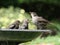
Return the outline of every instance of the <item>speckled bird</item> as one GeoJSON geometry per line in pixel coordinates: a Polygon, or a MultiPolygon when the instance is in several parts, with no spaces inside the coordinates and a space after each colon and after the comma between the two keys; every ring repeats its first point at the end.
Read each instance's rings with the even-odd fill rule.
{"type": "Polygon", "coordinates": [[[28,25],[29,21],[30,20],[27,19],[23,20],[23,22],[21,26],[20,25],[20,29],[28,29],[28,25]]]}
{"type": "Polygon", "coordinates": [[[31,18],[32,16],[32,21],[37,27],[37,29],[45,29],[45,25],[46,26],[48,22],[49,21],[45,19],[41,16],[38,16],[36,12],[30,12],[31,18]]]}
{"type": "Polygon", "coordinates": [[[9,25],[8,28],[9,29],[18,29],[20,24],[20,22],[21,21],[17,20],[16,21],[9,25]]]}

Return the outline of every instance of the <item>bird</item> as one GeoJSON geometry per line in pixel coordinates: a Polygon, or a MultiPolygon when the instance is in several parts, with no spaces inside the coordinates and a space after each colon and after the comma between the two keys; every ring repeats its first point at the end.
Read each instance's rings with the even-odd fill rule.
{"type": "Polygon", "coordinates": [[[28,29],[28,25],[29,21],[28,19],[24,19],[22,25],[18,28],[21,29],[28,29]]]}
{"type": "MultiPolygon", "coordinates": [[[[47,29],[46,25],[48,24],[55,25],[49,21],[45,19],[41,16],[38,16],[36,12],[30,12],[31,18],[32,16],[32,21],[37,27],[37,29],[42,29],[40,30],[47,29]]],[[[41,37],[44,37],[50,35],[56,35],[57,34],[56,31],[57,30],[51,29],[51,32],[43,32],[41,33],[41,37]]]]}
{"type": "Polygon", "coordinates": [[[18,20],[15,21],[7,27],[9,28],[7,29],[18,29],[21,22],[18,20]]]}
{"type": "Polygon", "coordinates": [[[32,21],[37,27],[37,29],[45,29],[45,25],[46,26],[48,22],[49,21],[45,19],[41,16],[38,16],[36,12],[30,12],[31,18],[32,16],[32,21]]]}

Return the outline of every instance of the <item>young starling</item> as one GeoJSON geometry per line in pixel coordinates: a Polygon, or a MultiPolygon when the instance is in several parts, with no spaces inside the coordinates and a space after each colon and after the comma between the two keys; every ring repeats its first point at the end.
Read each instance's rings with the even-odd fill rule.
{"type": "MultiPolygon", "coordinates": [[[[32,22],[37,26],[37,29],[47,29],[46,25],[48,24],[55,25],[52,23],[40,16],[40,17],[34,12],[30,12],[32,18],[32,22]]],[[[51,29],[52,32],[42,32],[41,37],[45,37],[49,35],[56,35],[56,31],[51,29]]]]}
{"type": "Polygon", "coordinates": [[[20,29],[28,29],[28,25],[29,21],[30,20],[27,19],[23,20],[23,23],[21,27],[20,25],[20,29]]]}
{"type": "Polygon", "coordinates": [[[12,23],[12,24],[8,26],[8,29],[18,29],[19,27],[20,22],[21,21],[17,20],[16,21],[12,23]]]}
{"type": "Polygon", "coordinates": [[[32,18],[32,22],[37,26],[37,29],[45,29],[46,24],[47,26],[48,21],[42,17],[40,15],[40,17],[34,12],[30,12],[32,18]]]}

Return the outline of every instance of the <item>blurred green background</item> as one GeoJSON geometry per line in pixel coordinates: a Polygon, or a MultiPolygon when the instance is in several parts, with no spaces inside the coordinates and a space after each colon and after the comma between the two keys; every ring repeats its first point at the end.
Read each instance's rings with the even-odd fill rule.
{"type": "MultiPolygon", "coordinates": [[[[20,20],[21,22],[26,18],[31,19],[31,17],[29,13],[31,11],[35,12],[39,15],[37,16],[42,16],[48,20],[52,22],[53,22],[54,26],[50,25],[48,25],[49,28],[56,29],[56,28],[60,30],[60,0],[0,0],[0,28],[5,28],[10,24],[16,20],[20,20]]],[[[42,43],[47,42],[45,43],[49,42],[51,43],[52,42],[56,44],[54,45],[60,45],[59,41],[60,43],[60,38],[59,40],[60,36],[59,34],[60,34],[59,32],[56,36],[48,36],[47,38],[43,39],[38,38],[38,39],[33,40],[33,41],[22,44],[23,45],[29,45],[27,44],[32,45],[36,45],[34,44],[39,43],[44,42],[42,43]],[[53,38],[55,39],[52,39],[53,38]]],[[[36,29],[36,26],[32,23],[30,21],[29,25],[29,29],[36,29]]],[[[58,30],[57,29],[57,31],[58,31],[58,30]]]]}

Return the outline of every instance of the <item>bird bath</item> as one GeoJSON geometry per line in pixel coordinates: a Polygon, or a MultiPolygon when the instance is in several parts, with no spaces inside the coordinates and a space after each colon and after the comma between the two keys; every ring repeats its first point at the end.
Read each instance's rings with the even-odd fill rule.
{"type": "Polygon", "coordinates": [[[39,36],[41,33],[42,32],[50,32],[50,30],[27,30],[15,29],[0,29],[0,45],[16,45],[21,42],[24,42],[32,40],[39,36]]]}
{"type": "Polygon", "coordinates": [[[0,29],[0,41],[6,41],[4,40],[9,41],[29,41],[33,39],[34,39],[40,35],[40,32],[49,32],[51,30],[26,30],[14,29],[0,29]]]}

